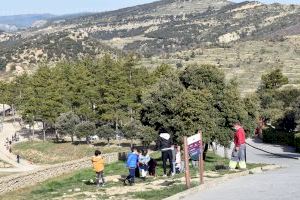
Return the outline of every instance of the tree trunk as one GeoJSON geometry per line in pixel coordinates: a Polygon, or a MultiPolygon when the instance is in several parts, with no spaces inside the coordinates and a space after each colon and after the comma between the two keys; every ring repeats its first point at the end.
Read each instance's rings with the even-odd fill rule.
{"type": "Polygon", "coordinates": [[[72,133],[71,136],[71,141],[73,144],[74,140],[74,133],[72,133]]]}
{"type": "MultiPolygon", "coordinates": [[[[118,119],[116,119],[115,132],[115,139],[118,139],[116,137],[119,132],[118,129],[119,124],[118,123],[118,119]]],[[[109,145],[110,145],[110,144],[109,143],[109,145]]]]}
{"type": "Polygon", "coordinates": [[[46,134],[45,123],[43,121],[43,142],[47,141],[46,140],[46,134]]]}
{"type": "Polygon", "coordinates": [[[15,111],[13,103],[11,107],[12,109],[13,121],[15,124],[15,111]]]}
{"type": "MultiPolygon", "coordinates": [[[[29,133],[33,132],[32,131],[32,127],[33,126],[29,125],[29,133]]],[[[30,141],[32,141],[32,137],[29,136],[30,141]]]]}
{"type": "Polygon", "coordinates": [[[58,133],[56,128],[55,130],[56,142],[58,143],[59,142],[59,138],[58,133]]]}
{"type": "Polygon", "coordinates": [[[224,158],[226,158],[227,160],[228,156],[228,151],[226,147],[224,147],[224,158]]]}
{"type": "Polygon", "coordinates": [[[216,149],[217,151],[216,147],[217,148],[216,144],[213,142],[211,143],[212,147],[213,153],[216,154],[216,149]]]}
{"type": "Polygon", "coordinates": [[[21,117],[19,124],[20,124],[21,128],[24,128],[23,118],[21,117]]]}
{"type": "Polygon", "coordinates": [[[6,115],[5,110],[5,105],[3,104],[2,103],[3,107],[3,114],[2,112],[3,116],[3,122],[5,118],[5,113],[6,115]]]}
{"type": "Polygon", "coordinates": [[[130,108],[130,116],[131,124],[133,121],[133,110],[134,109],[130,108]]]}
{"type": "Polygon", "coordinates": [[[107,141],[108,139],[108,146],[110,146],[110,139],[108,137],[107,141]]]}
{"type": "Polygon", "coordinates": [[[118,120],[116,118],[115,125],[115,130],[117,134],[118,128],[118,120]]]}
{"type": "Polygon", "coordinates": [[[34,140],[35,131],[34,128],[34,123],[33,121],[32,130],[32,140],[34,140]]]}
{"type": "Polygon", "coordinates": [[[47,130],[43,129],[43,142],[47,141],[46,140],[46,131],[47,130]]]}
{"type": "Polygon", "coordinates": [[[3,131],[4,127],[5,113],[5,107],[3,102],[2,107],[3,105],[2,111],[2,115],[1,126],[1,130],[0,131],[3,131]]]}

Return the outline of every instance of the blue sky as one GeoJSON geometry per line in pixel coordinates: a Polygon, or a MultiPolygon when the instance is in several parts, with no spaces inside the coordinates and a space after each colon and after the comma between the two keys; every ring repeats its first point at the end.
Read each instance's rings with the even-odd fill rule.
{"type": "MultiPolygon", "coordinates": [[[[25,14],[47,13],[58,14],[63,14],[85,12],[97,12],[117,9],[120,8],[125,7],[152,2],[155,0],[0,0],[0,16],[8,15],[25,14]]],[[[261,2],[268,3],[278,2],[283,3],[294,3],[300,4],[300,0],[261,0],[261,2]]],[[[236,2],[240,2],[243,0],[231,0],[236,2]]]]}

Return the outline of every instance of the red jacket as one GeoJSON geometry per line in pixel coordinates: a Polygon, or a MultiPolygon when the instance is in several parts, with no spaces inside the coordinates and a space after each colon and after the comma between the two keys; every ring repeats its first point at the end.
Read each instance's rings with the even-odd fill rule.
{"type": "Polygon", "coordinates": [[[245,144],[245,133],[243,128],[241,128],[243,127],[239,128],[236,132],[234,136],[234,143],[236,147],[240,147],[241,144],[245,144]]]}

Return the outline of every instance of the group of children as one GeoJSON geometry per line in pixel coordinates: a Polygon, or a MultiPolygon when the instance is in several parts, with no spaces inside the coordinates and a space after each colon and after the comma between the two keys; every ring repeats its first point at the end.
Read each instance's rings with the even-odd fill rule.
{"type": "MultiPolygon", "coordinates": [[[[150,157],[147,150],[143,148],[140,152],[137,148],[133,147],[127,157],[126,163],[126,167],[127,167],[129,171],[129,175],[123,181],[124,185],[133,185],[136,177],[140,177],[141,179],[145,180],[147,176],[156,176],[156,168],[157,164],[156,160],[150,157]]],[[[96,173],[96,182],[97,186],[105,186],[104,173],[104,159],[101,155],[101,152],[98,150],[95,151],[95,156],[92,157],[92,162],[94,170],[96,173]]],[[[172,165],[172,169],[169,174],[175,175],[173,174],[182,172],[182,164],[181,157],[180,146],[172,145],[172,155],[169,161],[172,165]]]]}
{"type": "Polygon", "coordinates": [[[129,170],[129,174],[124,181],[124,185],[131,185],[135,182],[135,177],[141,177],[144,181],[147,175],[153,176],[156,176],[156,168],[157,164],[156,160],[150,157],[148,153],[148,150],[144,149],[140,151],[137,148],[133,147],[132,152],[128,154],[127,160],[126,162],[126,166],[129,170]]]}

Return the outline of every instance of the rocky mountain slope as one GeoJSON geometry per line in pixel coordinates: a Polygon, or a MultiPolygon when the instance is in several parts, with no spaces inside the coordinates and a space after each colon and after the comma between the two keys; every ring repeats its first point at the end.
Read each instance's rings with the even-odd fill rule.
{"type": "Polygon", "coordinates": [[[94,14],[89,14],[77,17],[54,19],[50,21],[42,28],[34,28],[11,35],[0,35],[0,70],[2,67],[2,77],[6,77],[14,73],[32,69],[40,62],[53,62],[63,59],[74,59],[89,55],[96,56],[107,52],[116,53],[121,51],[126,52],[133,52],[141,54],[144,58],[141,64],[154,66],[153,60],[170,63],[178,66],[194,62],[215,64],[225,69],[229,69],[228,77],[237,76],[242,68],[246,75],[248,69],[258,68],[256,76],[260,78],[260,74],[272,67],[282,66],[285,72],[290,76],[293,83],[298,83],[300,77],[288,73],[286,69],[298,68],[299,46],[300,24],[300,6],[275,4],[268,5],[257,2],[234,3],[224,0],[162,0],[156,2],[109,12],[94,14]],[[276,47],[263,49],[266,41],[276,47]],[[293,53],[288,56],[285,52],[286,47],[293,53]],[[237,71],[236,75],[233,71],[237,71]]]}

